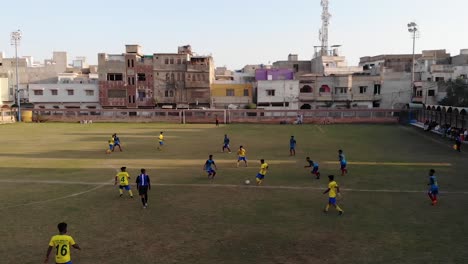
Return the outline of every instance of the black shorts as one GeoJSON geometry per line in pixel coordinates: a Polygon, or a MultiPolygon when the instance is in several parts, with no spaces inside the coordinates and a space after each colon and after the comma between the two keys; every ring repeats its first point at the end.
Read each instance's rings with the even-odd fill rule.
{"type": "Polygon", "coordinates": [[[138,189],[139,195],[146,195],[148,191],[148,186],[140,186],[138,189]]]}

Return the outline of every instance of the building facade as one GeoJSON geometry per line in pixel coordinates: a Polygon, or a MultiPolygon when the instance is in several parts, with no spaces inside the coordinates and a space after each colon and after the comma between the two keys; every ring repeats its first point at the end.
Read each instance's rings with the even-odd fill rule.
{"type": "Polygon", "coordinates": [[[153,67],[155,88],[155,98],[158,106],[165,108],[195,108],[210,107],[210,91],[211,85],[215,79],[214,63],[211,56],[195,56],[190,45],[178,47],[178,53],[156,53],[153,55],[154,59],[153,67]]]}
{"type": "Polygon", "coordinates": [[[29,84],[29,102],[34,104],[34,108],[43,109],[100,109],[99,98],[99,85],[96,83],[59,83],[55,84],[29,84]]]}
{"type": "Polygon", "coordinates": [[[261,80],[257,82],[257,108],[271,110],[295,110],[299,109],[299,80],[261,80]]]}
{"type": "Polygon", "coordinates": [[[139,45],[126,45],[126,53],[117,55],[111,55],[103,53],[98,54],[99,97],[99,101],[103,108],[154,108],[156,104],[153,93],[154,89],[153,62],[153,55],[143,55],[139,45]]]}

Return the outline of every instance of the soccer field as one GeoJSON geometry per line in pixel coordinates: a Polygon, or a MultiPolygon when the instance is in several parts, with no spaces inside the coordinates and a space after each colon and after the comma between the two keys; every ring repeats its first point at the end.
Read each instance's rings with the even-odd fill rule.
{"type": "Polygon", "coordinates": [[[16,124],[0,126],[1,145],[0,182],[0,263],[42,263],[51,236],[57,233],[56,225],[63,221],[68,223],[69,233],[81,247],[81,251],[72,251],[73,263],[201,263],[205,264],[276,263],[412,263],[468,263],[468,189],[467,168],[468,154],[454,152],[450,142],[414,128],[392,125],[338,125],[326,126],[232,125],[216,127],[212,125],[138,124],[94,124],[88,125],[47,123],[43,124],[16,124]],[[135,199],[130,199],[126,193],[121,199],[112,179],[121,166],[127,166],[133,182],[142,167],[146,169],[154,186],[149,194],[149,208],[143,209],[133,184],[135,199]],[[327,188],[328,174],[334,174],[343,194],[339,202],[345,213],[340,217],[332,208],[328,214],[322,213],[329,197],[321,193],[327,188]],[[427,195],[428,171],[435,168],[441,192],[437,206],[431,206],[427,195]],[[270,166],[262,187],[243,185],[247,179],[254,183],[262,157],[270,166]],[[202,166],[211,153],[218,167],[218,174],[212,184],[208,180],[202,166]],[[119,134],[124,151],[106,155],[107,141],[113,132],[119,134]],[[337,157],[337,149],[344,149],[348,161],[349,175],[341,177],[337,157]],[[322,179],[316,180],[305,167],[307,155],[319,163],[322,179]],[[250,167],[236,167],[236,151],[242,144],[246,149],[250,167]],[[224,133],[230,136],[233,153],[221,153],[224,133]],[[293,134],[297,141],[297,157],[289,157],[289,139],[293,134]],[[157,136],[163,130],[166,144],[162,152],[157,150],[157,136]]]}

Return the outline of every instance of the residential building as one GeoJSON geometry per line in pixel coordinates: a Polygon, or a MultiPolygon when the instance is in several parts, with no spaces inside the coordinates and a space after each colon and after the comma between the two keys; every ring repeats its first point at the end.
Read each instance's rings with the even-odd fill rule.
{"type": "Polygon", "coordinates": [[[289,69],[257,69],[255,73],[255,77],[257,81],[263,81],[290,80],[294,80],[294,71],[289,69]]]}
{"type": "Polygon", "coordinates": [[[342,75],[359,73],[363,72],[363,68],[359,66],[348,66],[345,57],[339,54],[338,46],[334,46],[334,48],[328,51],[324,55],[323,51],[315,52],[315,57],[312,59],[311,64],[312,69],[311,72],[314,73],[323,74],[324,76],[335,75],[342,75]]]}
{"type": "Polygon", "coordinates": [[[100,109],[99,98],[99,85],[96,83],[58,83],[54,84],[29,84],[29,102],[34,104],[34,108],[45,109],[100,109]]]}
{"type": "Polygon", "coordinates": [[[229,108],[233,109],[244,108],[253,103],[254,88],[255,82],[255,75],[238,71],[233,72],[223,68],[217,68],[214,84],[211,84],[211,108],[229,108]]]}
{"type": "Polygon", "coordinates": [[[381,95],[381,81],[379,76],[371,76],[352,74],[325,76],[318,74],[308,74],[300,77],[300,82],[299,105],[300,109],[310,109],[333,108],[337,109],[344,108],[369,108],[380,107],[381,95]]]}
{"type": "Polygon", "coordinates": [[[8,79],[8,75],[6,74],[0,74],[0,102],[1,106],[2,106],[11,102],[11,97],[9,91],[8,79]]]}
{"type": "Polygon", "coordinates": [[[295,110],[299,109],[299,80],[261,80],[257,82],[257,108],[265,109],[270,110],[295,110]]]}
{"type": "MultiPolygon", "coordinates": [[[[57,74],[65,72],[67,69],[67,52],[53,52],[53,57],[44,61],[42,64],[34,62],[33,58],[29,56],[18,58],[18,73],[20,89],[27,89],[27,84],[50,83],[57,83],[57,74]]],[[[8,98],[3,98],[5,103],[11,104],[15,101],[16,79],[16,58],[6,58],[3,53],[0,53],[0,74],[6,75],[8,82],[8,98]]],[[[23,95],[21,98],[23,102],[27,101],[27,97],[23,95]]]]}
{"type": "Polygon", "coordinates": [[[272,68],[279,69],[288,69],[293,70],[296,76],[297,75],[307,74],[312,73],[312,61],[310,60],[299,60],[297,54],[289,54],[288,56],[288,60],[286,61],[278,61],[274,62],[272,68]]]}
{"type": "Polygon", "coordinates": [[[195,108],[210,107],[210,89],[211,85],[215,79],[215,75],[213,59],[211,56],[197,56],[192,51],[191,46],[187,45],[179,47],[177,53],[156,53],[153,55],[154,59],[153,67],[155,88],[154,93],[158,106],[165,108],[195,108]]]}
{"type": "Polygon", "coordinates": [[[153,55],[142,55],[141,46],[137,45],[126,45],[126,52],[122,54],[114,55],[102,53],[98,54],[99,101],[103,108],[155,108],[155,103],[154,96],[153,55]]]}

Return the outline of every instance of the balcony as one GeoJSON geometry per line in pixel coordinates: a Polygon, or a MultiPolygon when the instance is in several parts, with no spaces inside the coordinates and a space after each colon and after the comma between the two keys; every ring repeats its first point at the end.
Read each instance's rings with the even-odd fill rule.
{"type": "Polygon", "coordinates": [[[316,98],[317,101],[332,101],[332,94],[330,93],[319,93],[319,96],[317,97],[316,98]]]}
{"type": "Polygon", "coordinates": [[[299,100],[302,101],[315,101],[317,98],[314,93],[300,93],[299,96],[299,100]]]}
{"type": "Polygon", "coordinates": [[[355,94],[352,96],[352,100],[355,101],[373,101],[375,100],[375,96],[372,94],[355,94]]]}
{"type": "Polygon", "coordinates": [[[190,72],[209,72],[210,68],[210,66],[206,65],[198,65],[188,64],[187,67],[187,71],[190,72]]]}
{"type": "Polygon", "coordinates": [[[351,98],[350,94],[334,94],[333,96],[333,100],[336,101],[347,101],[351,100],[351,98]]]}

